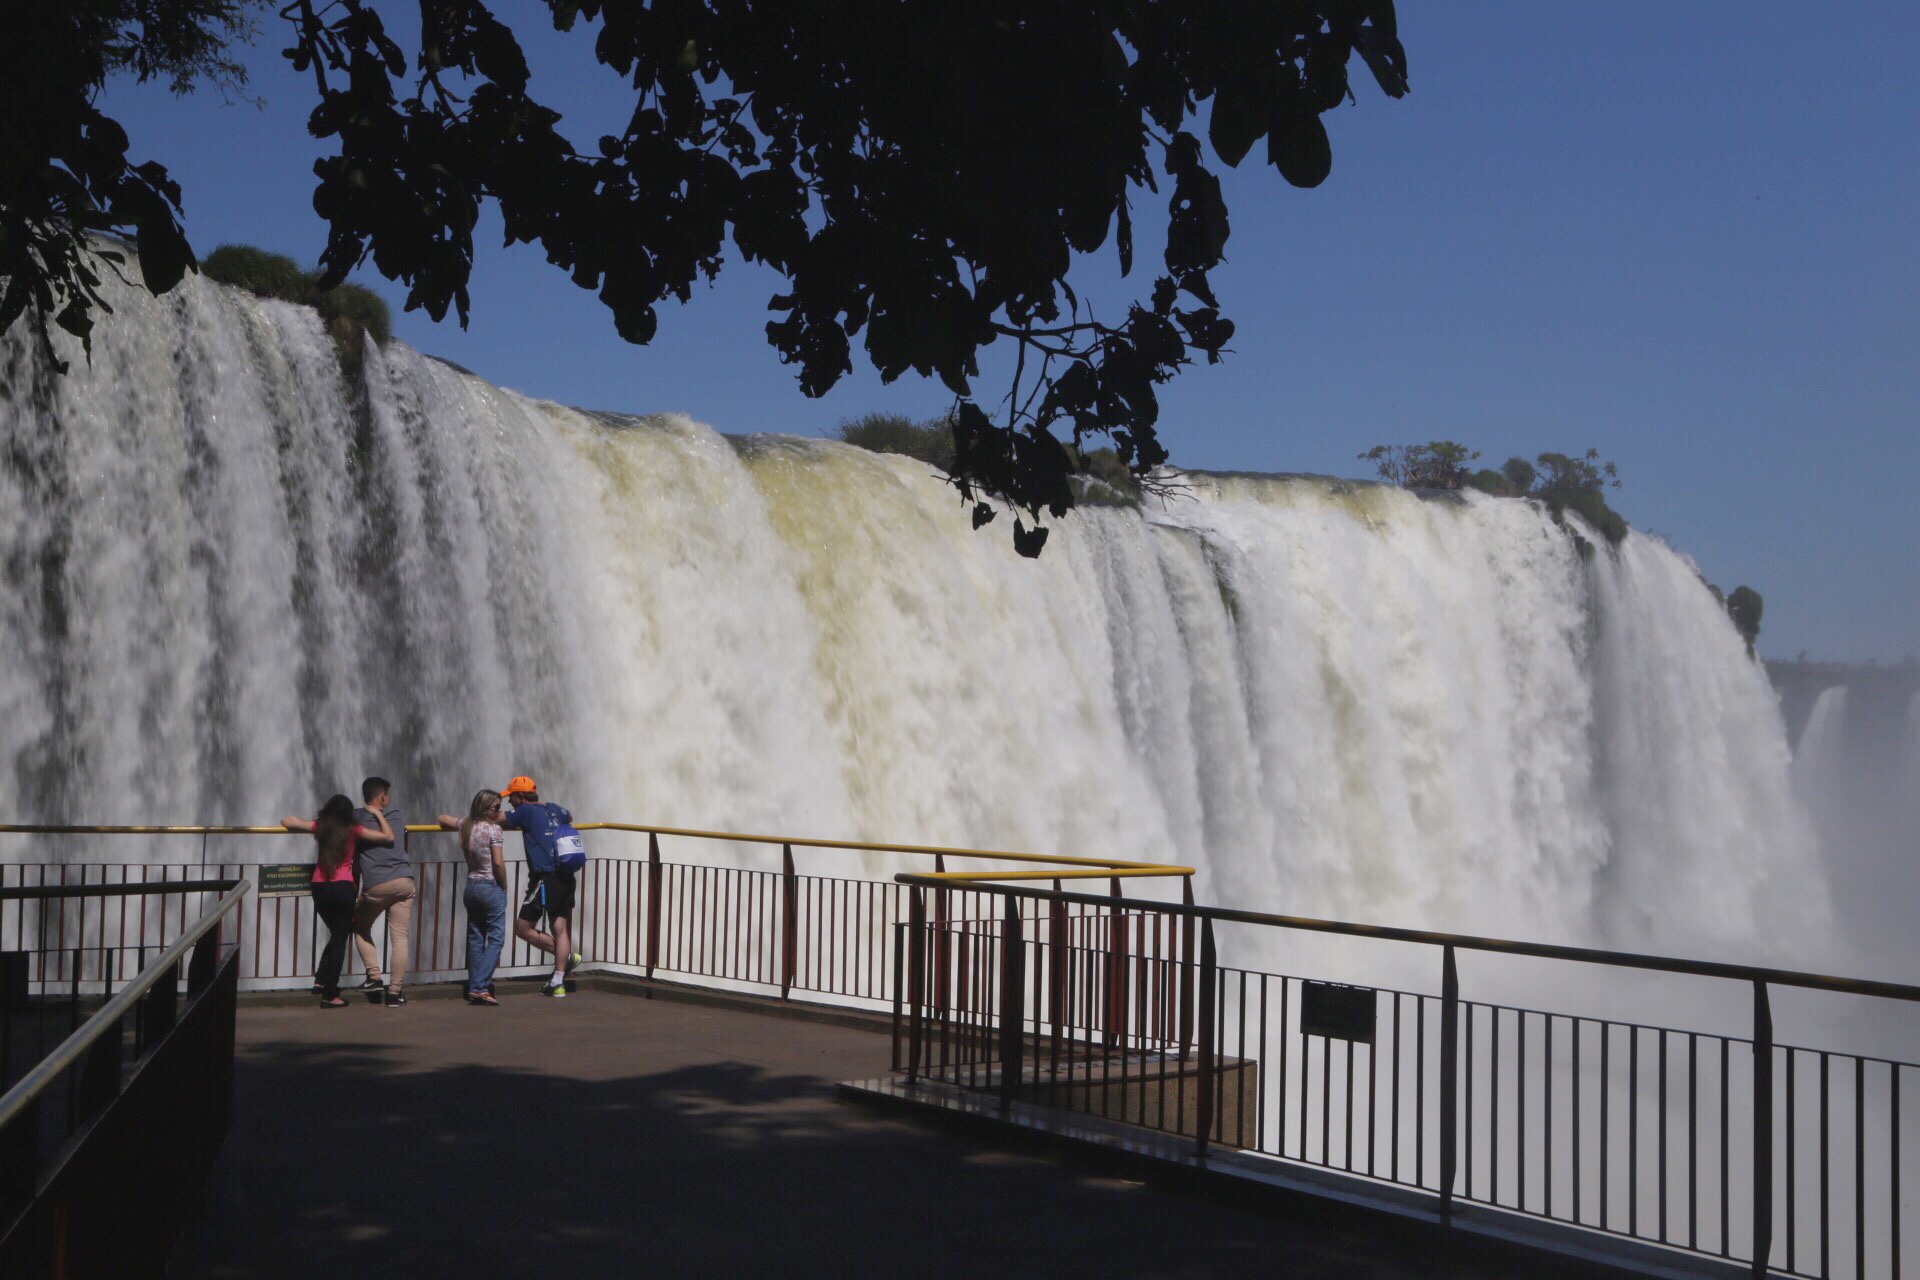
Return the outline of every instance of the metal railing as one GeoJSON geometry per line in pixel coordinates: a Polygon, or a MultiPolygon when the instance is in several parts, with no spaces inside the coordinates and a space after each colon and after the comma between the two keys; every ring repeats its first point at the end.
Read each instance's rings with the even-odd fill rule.
{"type": "Polygon", "coordinates": [[[44,1031],[46,1005],[60,1003],[72,1030],[55,1044],[37,1043],[38,1059],[0,1097],[0,1256],[5,1276],[158,1274],[187,1219],[231,1123],[237,955],[221,934],[250,887],[243,881],[222,879],[125,886],[0,887],[0,903],[127,899],[220,895],[172,938],[117,989],[108,978],[97,1010],[75,1027],[81,996],[76,975],[64,1000],[43,982],[37,1012],[16,983],[8,992],[5,1014],[10,1031],[18,1020],[44,1031]]]}
{"type": "Polygon", "coordinates": [[[970,886],[1002,904],[960,925],[938,918],[947,881],[900,874],[912,895],[900,942],[895,1064],[910,1080],[928,1077],[1190,1136],[1197,1156],[1225,1147],[1430,1193],[1444,1216],[1465,1202],[1745,1264],[1757,1275],[1899,1276],[1903,1260],[1901,1188],[1914,1186],[1913,1141],[1903,1142],[1901,1100],[1919,1066],[1887,1058],[1775,1042],[1769,989],[1781,986],[1915,1003],[1920,987],[1782,970],[1003,885],[970,886]],[[1468,951],[1740,982],[1752,1004],[1750,1037],[1462,999],[1456,958],[1468,951]],[[1440,950],[1438,993],[1344,985],[1220,964],[1213,935],[1216,922],[1416,944],[1440,950]]]}
{"type": "MultiPolygon", "coordinates": [[[[574,936],[591,962],[622,970],[813,994],[884,1008],[890,999],[894,926],[905,918],[906,890],[884,878],[799,873],[795,851],[911,858],[948,884],[958,918],[971,918],[969,886],[982,876],[1041,877],[1060,882],[1088,877],[1191,880],[1192,868],[1130,860],[725,832],[614,822],[575,824],[583,831],[647,836],[646,857],[611,855],[599,843],[579,880],[574,936]],[[763,855],[769,866],[664,861],[662,838],[691,846],[737,847],[763,855]],[[1002,864],[987,870],[948,871],[949,862],[1002,864]]],[[[9,912],[0,903],[0,952],[29,953],[30,981],[34,990],[94,989],[123,977],[126,963],[168,922],[165,909],[117,910],[110,904],[30,908],[22,903],[9,912]]],[[[6,824],[0,836],[199,838],[198,863],[0,862],[0,886],[146,885],[205,875],[255,878],[270,857],[226,858],[212,842],[289,835],[281,827],[6,824]]],[[[307,895],[257,895],[239,919],[240,980],[245,988],[295,988],[312,980],[325,935],[307,895]]],[[[408,975],[423,980],[454,980],[465,974],[464,861],[416,854],[408,975]]],[[[507,976],[543,973],[550,961],[509,935],[498,971],[507,976]]],[[[507,865],[509,903],[519,902],[527,868],[517,859],[507,865]]],[[[384,973],[391,973],[391,926],[384,921],[375,942],[384,973]]],[[[437,825],[408,827],[414,837],[441,835],[437,825]]],[[[362,971],[356,949],[348,948],[346,974],[362,971]]]]}
{"type": "MultiPolygon", "coordinates": [[[[1901,1273],[1902,1190],[1914,1185],[1910,1062],[1774,1041],[1770,987],[1915,1002],[1920,988],[1816,974],[1193,906],[1190,868],[1007,852],[754,835],[603,822],[582,829],[647,836],[646,857],[610,856],[600,840],[582,877],[574,928],[590,961],[619,970],[894,1009],[894,1066],[912,1078],[937,1077],[1191,1136],[1199,1153],[1218,1145],[1425,1192],[1447,1213],[1467,1203],[1819,1279],[1901,1273]],[[1739,982],[1752,1011],[1751,1035],[1462,998],[1456,961],[1466,951],[1739,982]],[[1352,986],[1220,962],[1215,924],[1411,944],[1441,951],[1436,990],[1352,986]],[[932,874],[801,874],[795,850],[931,859],[932,874]],[[1182,903],[1121,897],[1122,879],[1148,885],[1179,877],[1182,903]],[[662,840],[713,853],[706,841],[747,852],[704,861],[663,859],[662,840]],[[1067,880],[1105,879],[1107,895],[1067,892],[1067,880]],[[949,872],[948,859],[1003,865],[949,872]]],[[[0,950],[38,950],[33,981],[41,992],[113,983],[164,913],[0,904],[0,950]]],[[[320,939],[307,898],[257,899],[235,915],[236,974],[252,986],[308,981],[320,939]]],[[[464,973],[459,860],[416,858],[415,973],[450,978],[464,973]]],[[[63,877],[137,884],[141,877],[202,874],[191,866],[0,864],[0,877],[51,883],[63,877]]],[[[1,828],[66,834],[277,836],[279,828],[1,828]]],[[[502,972],[536,972],[546,961],[510,941],[502,972]]],[[[236,879],[257,862],[205,863],[207,872],[236,879]]],[[[511,892],[525,869],[510,863],[511,892]]]]}

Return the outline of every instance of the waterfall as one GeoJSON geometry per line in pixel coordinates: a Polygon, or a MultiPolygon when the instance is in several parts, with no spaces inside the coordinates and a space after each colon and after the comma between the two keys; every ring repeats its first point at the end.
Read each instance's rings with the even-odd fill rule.
{"type": "Polygon", "coordinates": [[[1787,740],[1765,676],[1685,557],[1641,534],[1589,552],[1536,506],[1469,493],[1442,499],[1331,479],[1193,475],[1186,494],[1142,509],[1084,509],[1061,523],[1038,563],[1016,557],[1001,522],[977,533],[950,489],[914,461],[776,433],[732,440],[686,418],[592,415],[522,397],[392,342],[346,375],[315,314],[191,279],[163,299],[117,288],[93,352],[56,377],[20,325],[0,340],[0,547],[10,587],[0,602],[0,764],[15,821],[267,822],[382,772],[412,816],[462,809],[473,791],[527,771],[578,813],[666,824],[1179,860],[1200,867],[1203,899],[1404,924],[1733,952],[1821,931],[1826,897],[1809,824],[1791,792],[1787,740]]]}

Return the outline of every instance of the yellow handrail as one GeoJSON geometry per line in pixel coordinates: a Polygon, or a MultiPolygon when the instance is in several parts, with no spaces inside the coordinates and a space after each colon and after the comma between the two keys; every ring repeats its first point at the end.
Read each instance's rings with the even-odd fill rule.
{"type": "MultiPolygon", "coordinates": [[[[580,831],[605,830],[700,839],[862,852],[880,852],[980,860],[1013,861],[1062,868],[1056,871],[945,871],[930,873],[934,878],[957,882],[984,881],[1145,878],[1190,876],[1196,873],[1191,867],[1129,860],[1052,855],[943,846],[898,844],[689,829],[616,822],[588,822],[575,824],[580,831]]],[[[280,826],[0,824],[0,834],[97,835],[296,835],[280,826]]],[[[435,833],[442,830],[437,824],[407,824],[408,833],[435,833]]]]}

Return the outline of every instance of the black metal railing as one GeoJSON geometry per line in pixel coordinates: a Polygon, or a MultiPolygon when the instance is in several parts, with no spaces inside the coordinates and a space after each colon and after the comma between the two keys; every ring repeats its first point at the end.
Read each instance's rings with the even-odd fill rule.
{"type": "Polygon", "coordinates": [[[1813,1277],[1899,1276],[1903,1266],[1901,1189],[1915,1184],[1900,1102],[1919,1066],[1888,1058],[1775,1042],[1769,988],[1790,987],[1915,1003],[1920,987],[1831,976],[1012,886],[969,885],[1002,900],[1003,909],[959,924],[936,918],[948,882],[903,874],[913,895],[896,943],[895,1064],[910,1079],[931,1078],[1189,1136],[1201,1157],[1220,1146],[1429,1193],[1446,1215],[1464,1202],[1740,1263],[1754,1271],[1813,1277]],[[1480,952],[1736,981],[1752,1004],[1748,1036],[1463,999],[1457,956],[1480,952]],[[1360,987],[1219,964],[1216,922],[1423,944],[1441,951],[1437,991],[1360,987]]]}
{"type": "Polygon", "coordinates": [[[231,1121],[238,952],[222,935],[249,887],[246,882],[219,878],[145,885],[41,886],[0,888],[0,910],[13,903],[77,905],[84,899],[131,899],[168,913],[167,897],[212,899],[166,940],[157,936],[131,976],[120,980],[109,949],[99,949],[98,991],[82,992],[86,949],[19,952],[5,1005],[9,1052],[22,1054],[22,1068],[0,1099],[0,1276],[158,1275],[191,1213],[231,1121]],[[83,1023],[79,1012],[98,1000],[83,1023]]]}

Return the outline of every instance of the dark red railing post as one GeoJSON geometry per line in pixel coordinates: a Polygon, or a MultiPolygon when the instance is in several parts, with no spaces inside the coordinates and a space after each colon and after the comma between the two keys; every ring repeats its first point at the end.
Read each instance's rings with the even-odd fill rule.
{"type": "Polygon", "coordinates": [[[649,979],[653,978],[659,956],[662,903],[663,871],[657,833],[650,832],[647,871],[647,895],[645,951],[645,972],[649,979]]]}
{"type": "Polygon", "coordinates": [[[1024,946],[1022,922],[1018,897],[1008,894],[1002,933],[1000,999],[1000,1102],[1003,1109],[1011,1105],[1023,1075],[1024,1015],[1024,946]]]}
{"type": "Polygon", "coordinates": [[[1214,1120],[1214,1079],[1217,1065],[1215,1051],[1217,1016],[1217,959],[1212,922],[1209,918],[1201,925],[1198,1026],[1198,1047],[1196,1080],[1197,1092],[1195,1110],[1196,1132],[1196,1155],[1206,1157],[1214,1120]]]}
{"type": "MultiPolygon", "coordinates": [[[[948,903],[948,890],[943,887],[933,891],[933,942],[935,961],[933,980],[933,1004],[943,1011],[949,1006],[948,972],[949,968],[948,903]]],[[[942,875],[945,871],[944,855],[935,854],[935,872],[942,875]]]]}
{"type": "MultiPolygon", "coordinates": [[[[1110,908],[1107,966],[1105,1034],[1107,1045],[1124,1044],[1127,1025],[1127,964],[1126,915],[1120,907],[1110,908]]],[[[1122,895],[1119,877],[1112,877],[1109,896],[1118,900],[1122,895]]]]}
{"type": "MultiPolygon", "coordinates": [[[[1772,1240],[1773,1200],[1773,1028],[1766,983],[1756,979],[1753,984],[1753,1051],[1754,1055],[1752,1195],[1753,1215],[1752,1272],[1757,1278],[1768,1275],[1772,1240]]],[[[1790,1186],[1787,1195],[1794,1194],[1790,1186]]]]}
{"type": "Polygon", "coordinates": [[[1441,1054],[1439,1088],[1439,1143],[1441,1211],[1444,1218],[1451,1212],[1457,1161],[1457,1130],[1459,1103],[1457,1086],[1458,1034],[1458,980],[1454,948],[1449,944],[1443,948],[1443,961],[1441,1025],[1441,1054]]]}
{"type": "Polygon", "coordinates": [[[908,936],[908,993],[910,1026],[908,1043],[907,1078],[909,1082],[915,1081],[919,1073],[925,1029],[924,1018],[926,986],[926,923],[924,891],[915,885],[910,892],[908,936]]]}
{"type": "Polygon", "coordinates": [[[782,961],[781,998],[787,999],[796,980],[798,940],[798,903],[797,880],[790,844],[783,844],[782,889],[782,961]]]}
{"type": "Polygon", "coordinates": [[[1065,902],[1056,898],[1050,901],[1049,941],[1050,945],[1049,988],[1049,1012],[1051,1021],[1052,1063],[1056,1070],[1068,1014],[1069,994],[1069,969],[1071,957],[1070,919],[1065,902]]]}
{"type": "MultiPolygon", "coordinates": [[[[1194,970],[1195,920],[1191,914],[1183,914],[1181,921],[1181,933],[1179,975],[1179,1058],[1183,1063],[1191,1050],[1194,1031],[1194,970]]],[[[1183,894],[1182,904],[1191,908],[1194,904],[1192,876],[1182,877],[1183,894]]]]}

